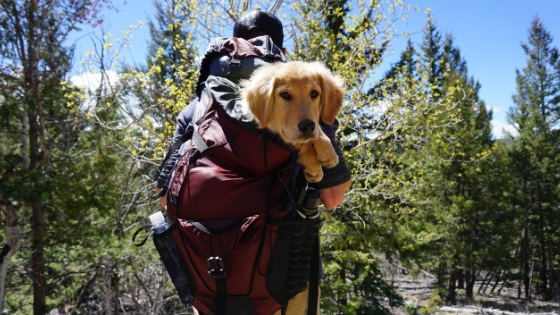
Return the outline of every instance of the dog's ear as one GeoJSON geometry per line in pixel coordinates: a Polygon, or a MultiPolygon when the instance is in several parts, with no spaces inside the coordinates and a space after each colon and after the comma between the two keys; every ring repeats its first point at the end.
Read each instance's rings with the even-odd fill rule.
{"type": "Polygon", "coordinates": [[[322,92],[321,99],[321,117],[324,122],[328,124],[333,124],[336,116],[342,108],[345,85],[343,79],[333,74],[323,65],[319,63],[314,67],[317,71],[321,85],[322,92]]]}
{"type": "Polygon", "coordinates": [[[244,81],[241,83],[242,87],[242,96],[247,104],[249,110],[253,115],[257,121],[260,128],[264,129],[270,122],[273,103],[275,78],[271,75],[265,76],[257,74],[252,76],[250,80],[244,81]]]}

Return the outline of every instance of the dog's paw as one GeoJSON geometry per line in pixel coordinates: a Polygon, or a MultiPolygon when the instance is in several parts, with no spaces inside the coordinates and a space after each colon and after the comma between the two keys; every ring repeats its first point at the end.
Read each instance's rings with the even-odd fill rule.
{"type": "Polygon", "coordinates": [[[331,168],[338,164],[339,158],[329,138],[323,133],[321,133],[319,138],[313,142],[314,151],[316,152],[316,156],[317,160],[320,164],[322,166],[326,168],[331,168]]]}
{"type": "Polygon", "coordinates": [[[327,143],[323,142],[321,143],[315,143],[315,147],[317,154],[317,160],[323,167],[327,168],[331,168],[338,164],[339,158],[335,151],[330,142],[327,143]],[[319,144],[322,144],[320,148],[319,144]]]}
{"type": "Polygon", "coordinates": [[[321,181],[323,177],[323,173],[322,168],[319,164],[318,167],[305,167],[304,170],[304,175],[307,181],[312,183],[313,182],[319,182],[321,181]]]}
{"type": "Polygon", "coordinates": [[[326,156],[324,160],[322,159],[318,156],[318,160],[323,167],[327,168],[331,168],[337,165],[339,161],[339,159],[338,154],[337,156],[336,153],[334,155],[330,155],[326,156]]]}

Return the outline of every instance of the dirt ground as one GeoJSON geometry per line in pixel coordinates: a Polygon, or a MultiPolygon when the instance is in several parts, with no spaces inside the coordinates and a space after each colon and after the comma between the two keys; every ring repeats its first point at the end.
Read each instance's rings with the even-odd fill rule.
{"type": "MultiPolygon", "coordinates": [[[[510,288],[505,287],[501,290],[500,295],[477,294],[479,286],[475,284],[474,293],[475,291],[474,299],[470,300],[466,298],[464,290],[458,290],[457,295],[457,303],[454,305],[447,305],[436,307],[432,307],[431,313],[444,315],[453,314],[489,314],[512,315],[532,314],[533,315],[560,315],[560,302],[556,301],[541,301],[537,299],[533,301],[529,301],[522,299],[517,299],[517,288],[512,287],[510,288]]],[[[412,280],[406,279],[400,279],[394,280],[394,284],[398,287],[398,291],[405,299],[407,307],[397,310],[393,310],[395,315],[400,315],[411,314],[411,309],[425,307],[433,305],[433,290],[435,287],[435,280],[428,277],[421,279],[412,280]]]]}

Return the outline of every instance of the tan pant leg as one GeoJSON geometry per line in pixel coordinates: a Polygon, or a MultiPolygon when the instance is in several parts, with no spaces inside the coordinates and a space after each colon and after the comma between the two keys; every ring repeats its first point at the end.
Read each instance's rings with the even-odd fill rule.
{"type": "MultiPolygon", "coordinates": [[[[307,315],[308,296],[309,290],[300,293],[295,296],[290,300],[289,299],[286,315],[307,315]]],[[[318,290],[317,311],[317,315],[320,315],[320,289],[318,290]]],[[[274,315],[281,315],[281,309],[273,314],[274,315]]]]}
{"type": "MultiPolygon", "coordinates": [[[[286,315],[307,315],[308,295],[309,290],[304,290],[306,291],[300,293],[295,296],[290,300],[289,299],[286,315]]],[[[318,291],[317,310],[317,315],[320,315],[320,287],[318,291]]],[[[204,315],[203,313],[199,313],[193,306],[194,315],[204,315]]],[[[281,309],[273,314],[274,315],[281,315],[281,309]]]]}

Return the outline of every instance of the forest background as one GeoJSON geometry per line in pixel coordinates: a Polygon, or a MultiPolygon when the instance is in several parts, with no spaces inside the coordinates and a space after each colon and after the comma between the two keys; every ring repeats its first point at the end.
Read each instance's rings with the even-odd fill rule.
{"type": "Polygon", "coordinates": [[[516,285],[518,300],[560,300],[560,196],[559,147],[560,59],[551,34],[537,16],[527,27],[527,38],[520,47],[526,55],[526,64],[511,75],[517,86],[507,118],[516,132],[498,140],[491,133],[492,112],[480,97],[480,83],[468,73],[467,63],[451,34],[442,34],[429,11],[422,13],[413,5],[398,0],[361,2],[342,0],[295,2],[269,1],[155,1],[156,11],[148,24],[150,36],[145,63],[131,64],[122,58],[135,27],[116,36],[105,34],[91,38],[94,48],[81,57],[68,39],[82,27],[102,25],[102,10],[118,8],[108,0],[0,0],[0,204],[3,232],[0,265],[0,312],[9,314],[94,313],[116,314],[125,310],[136,314],[184,313],[155,251],[151,246],[135,248],[130,241],[133,232],[146,223],[148,215],[159,209],[151,178],[172,136],[177,114],[192,98],[197,71],[195,64],[203,43],[216,36],[226,35],[241,12],[260,6],[281,15],[290,44],[289,60],[320,61],[346,80],[348,87],[337,139],[352,172],[353,184],[343,205],[331,212],[323,211],[322,256],[326,275],[322,287],[322,311],[326,314],[384,314],[398,308],[412,314],[432,312],[442,305],[456,303],[458,293],[474,299],[476,282],[484,281],[492,295],[505,285],[516,285]],[[393,275],[404,272],[411,276],[429,273],[436,279],[430,304],[406,304],[393,285],[393,275]],[[395,41],[411,37],[394,26],[414,14],[424,14],[426,19],[420,42],[408,41],[398,58],[381,77],[376,73],[395,41]],[[78,67],[94,79],[84,86],[71,79],[78,67]]]}

